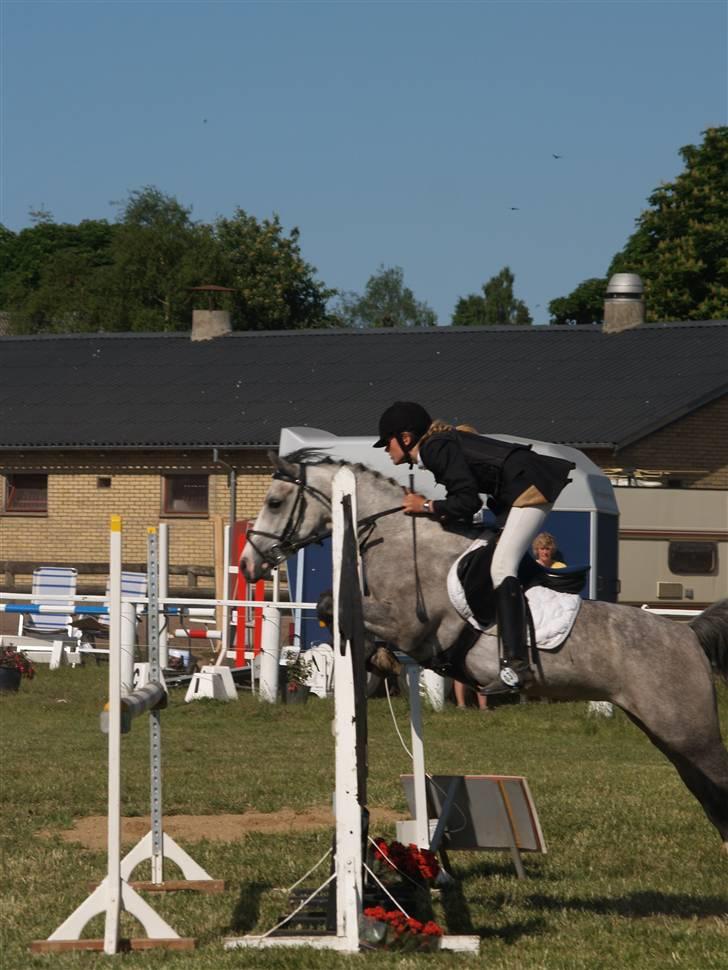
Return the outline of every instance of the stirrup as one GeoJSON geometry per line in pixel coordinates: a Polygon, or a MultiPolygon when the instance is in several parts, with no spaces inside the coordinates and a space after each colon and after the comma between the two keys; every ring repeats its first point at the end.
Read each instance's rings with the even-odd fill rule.
{"type": "Polygon", "coordinates": [[[516,693],[526,688],[532,683],[533,675],[529,666],[525,663],[501,661],[501,666],[498,676],[488,684],[478,687],[478,693],[487,696],[505,693],[516,693]]]}

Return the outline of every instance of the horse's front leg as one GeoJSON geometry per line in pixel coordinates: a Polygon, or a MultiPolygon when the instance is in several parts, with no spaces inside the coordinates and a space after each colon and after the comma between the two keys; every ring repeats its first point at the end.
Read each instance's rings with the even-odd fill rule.
{"type": "MultiPolygon", "coordinates": [[[[390,649],[382,644],[396,644],[397,631],[394,617],[388,607],[369,598],[365,598],[361,601],[367,648],[367,665],[374,668],[382,674],[399,673],[401,666],[390,649]]],[[[320,594],[317,604],[317,615],[324,625],[331,629],[333,621],[333,594],[330,589],[320,594]]]]}

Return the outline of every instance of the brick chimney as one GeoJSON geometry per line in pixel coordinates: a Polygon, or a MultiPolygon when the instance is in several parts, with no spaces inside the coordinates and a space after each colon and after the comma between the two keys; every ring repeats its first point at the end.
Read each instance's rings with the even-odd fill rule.
{"type": "Polygon", "coordinates": [[[639,275],[631,273],[617,273],[612,276],[608,283],[604,306],[604,316],[603,333],[617,333],[640,326],[644,321],[644,312],[643,285],[639,275]]]}
{"type": "Polygon", "coordinates": [[[229,310],[213,309],[213,293],[232,293],[233,289],[214,285],[205,285],[191,288],[193,292],[208,293],[208,307],[204,309],[193,309],[191,341],[201,341],[214,339],[232,332],[229,310]]]}

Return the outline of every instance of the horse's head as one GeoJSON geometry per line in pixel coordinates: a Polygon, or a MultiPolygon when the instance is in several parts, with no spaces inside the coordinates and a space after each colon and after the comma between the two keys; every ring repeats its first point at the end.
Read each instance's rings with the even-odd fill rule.
{"type": "Polygon", "coordinates": [[[269,451],[269,457],[274,467],[273,482],[265,497],[263,507],[252,528],[248,530],[246,543],[240,565],[241,572],[248,582],[255,581],[266,575],[303,545],[329,527],[331,513],[330,490],[330,478],[319,464],[308,465],[305,461],[286,460],[269,451]]]}

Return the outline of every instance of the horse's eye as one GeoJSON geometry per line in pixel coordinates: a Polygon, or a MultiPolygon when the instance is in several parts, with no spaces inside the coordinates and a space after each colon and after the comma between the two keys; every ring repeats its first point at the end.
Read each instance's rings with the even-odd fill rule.
{"type": "Polygon", "coordinates": [[[282,500],[274,498],[269,498],[267,502],[268,507],[273,510],[279,509],[283,504],[282,500]]]}

